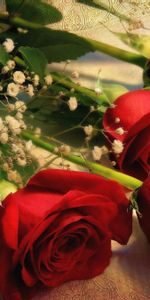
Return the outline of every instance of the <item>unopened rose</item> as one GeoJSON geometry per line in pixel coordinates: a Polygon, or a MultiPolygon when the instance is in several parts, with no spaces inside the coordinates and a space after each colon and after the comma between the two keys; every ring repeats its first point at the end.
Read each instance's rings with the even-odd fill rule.
{"type": "Polygon", "coordinates": [[[0,209],[1,216],[0,221],[1,240],[0,251],[0,290],[4,300],[27,300],[35,294],[39,288],[48,287],[55,287],[67,281],[91,278],[103,272],[110,262],[111,254],[111,238],[123,244],[127,243],[131,232],[131,213],[127,210],[129,203],[124,193],[123,187],[113,181],[94,175],[88,173],[59,170],[46,170],[40,172],[32,178],[26,187],[9,196],[4,200],[3,205],[0,209]]]}
{"type": "Polygon", "coordinates": [[[104,115],[103,124],[105,132],[110,142],[110,145],[115,157],[119,167],[121,171],[136,177],[143,180],[147,177],[150,171],[150,91],[146,90],[138,90],[129,92],[121,96],[114,102],[115,106],[108,109],[104,115]],[[122,144],[122,149],[118,155],[114,150],[112,146],[115,141],[120,141],[122,144]]]}

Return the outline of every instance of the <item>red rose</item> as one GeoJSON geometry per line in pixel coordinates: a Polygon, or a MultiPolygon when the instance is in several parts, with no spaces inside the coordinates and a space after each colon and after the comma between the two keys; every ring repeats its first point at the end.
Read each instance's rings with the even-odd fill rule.
{"type": "Polygon", "coordinates": [[[0,269],[0,290],[5,300],[13,300],[28,299],[36,293],[38,288],[43,286],[50,287],[55,287],[69,280],[84,279],[93,277],[101,273],[109,263],[111,255],[111,238],[121,243],[127,243],[131,232],[131,212],[127,211],[129,202],[125,196],[123,187],[113,181],[107,180],[99,176],[87,173],[59,170],[46,170],[39,173],[32,178],[26,187],[7,197],[3,203],[3,207],[0,208],[1,218],[0,226],[1,230],[0,269]]]}
{"type": "Polygon", "coordinates": [[[138,90],[129,92],[119,97],[115,102],[115,107],[107,110],[104,116],[103,123],[104,128],[113,148],[113,144],[114,140],[118,140],[122,142],[124,147],[122,152],[120,155],[116,155],[116,159],[118,164],[118,167],[124,172],[140,179],[143,180],[146,178],[150,170],[150,91],[146,90],[138,90]],[[122,135],[122,128],[124,132],[122,135]]]}
{"type": "Polygon", "coordinates": [[[147,238],[150,243],[150,177],[148,178],[147,178],[142,186],[139,190],[137,200],[139,208],[139,210],[141,214],[141,216],[138,215],[139,221],[140,224],[142,229],[147,237],[147,238]]]}

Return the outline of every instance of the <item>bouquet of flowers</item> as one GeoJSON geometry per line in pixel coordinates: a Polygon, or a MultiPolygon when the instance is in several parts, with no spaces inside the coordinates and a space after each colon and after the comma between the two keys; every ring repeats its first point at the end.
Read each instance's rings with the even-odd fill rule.
{"type": "MultiPolygon", "coordinates": [[[[109,12],[124,20],[129,26],[127,33],[113,33],[135,50],[131,52],[65,31],[53,29],[45,25],[60,21],[63,17],[60,11],[52,5],[40,0],[33,1],[23,0],[6,0],[6,12],[0,12],[0,197],[1,201],[0,212],[0,292],[4,300],[24,300],[32,298],[41,287],[53,288],[69,280],[86,279],[91,278],[103,272],[109,264],[111,256],[111,239],[123,245],[127,244],[132,232],[132,210],[136,210],[140,225],[150,242],[150,225],[149,221],[150,209],[150,180],[148,176],[150,171],[150,80],[149,47],[150,41],[148,36],[131,33],[132,29],[142,26],[141,22],[130,18],[113,10],[109,12]],[[65,70],[70,61],[86,53],[98,51],[137,65],[143,69],[143,87],[139,90],[128,91],[124,86],[104,84],[98,76],[95,91],[82,86],[78,83],[78,72],[73,71],[71,76],[66,75],[65,70]],[[64,72],[52,72],[48,63],[65,61],[64,72]],[[69,162],[82,167],[85,171],[74,171],[69,162]],[[36,154],[39,148],[46,150],[46,158],[36,154]],[[107,167],[101,163],[103,159],[107,159],[107,167]]],[[[109,7],[100,1],[86,1],[86,4],[108,11],[109,7]]]]}

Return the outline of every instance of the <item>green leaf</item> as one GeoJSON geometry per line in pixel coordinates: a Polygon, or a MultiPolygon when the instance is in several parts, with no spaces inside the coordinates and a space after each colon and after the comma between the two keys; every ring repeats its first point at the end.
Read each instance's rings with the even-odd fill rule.
{"type": "Polygon", "coordinates": [[[124,94],[128,92],[128,89],[125,87],[121,85],[117,84],[110,84],[102,83],[102,88],[104,93],[104,95],[105,93],[108,98],[110,102],[114,102],[117,98],[123,94],[124,94]]]}
{"type": "Polygon", "coordinates": [[[85,39],[78,36],[74,34],[63,31],[48,29],[49,28],[44,28],[42,29],[37,29],[29,30],[27,34],[21,34],[16,36],[15,39],[17,43],[24,46],[28,46],[32,45],[33,47],[40,48],[46,56],[49,62],[58,61],[63,61],[67,59],[75,59],[80,56],[92,50],[92,48],[88,42],[85,39]]]}
{"type": "Polygon", "coordinates": [[[2,45],[0,45],[0,64],[5,65],[6,63],[9,59],[9,54],[7,53],[2,45]]]}
{"type": "Polygon", "coordinates": [[[4,200],[10,193],[13,193],[17,191],[17,189],[16,184],[15,186],[12,182],[11,184],[10,182],[3,179],[0,179],[0,202],[4,200]]]}
{"type": "Polygon", "coordinates": [[[23,57],[29,67],[30,71],[34,72],[39,75],[41,79],[43,78],[45,74],[45,70],[48,62],[45,56],[42,51],[36,48],[25,47],[21,47],[20,46],[19,51],[23,57]]]}
{"type": "Polygon", "coordinates": [[[50,46],[42,48],[40,49],[43,51],[47,58],[49,62],[59,62],[64,61],[68,59],[73,59],[73,60],[83,55],[87,52],[87,50],[84,46],[80,45],[79,45],[68,43],[69,44],[64,44],[56,46],[50,46]]]}
{"type": "Polygon", "coordinates": [[[142,35],[130,33],[129,32],[125,33],[122,33],[112,32],[127,45],[134,49],[135,49],[142,54],[147,58],[150,58],[150,37],[146,35],[142,35]]]}
{"type": "MultiPolygon", "coordinates": [[[[85,54],[85,53],[98,51],[128,62],[135,64],[142,67],[146,62],[146,58],[143,56],[136,53],[131,52],[100,42],[91,39],[83,38],[75,34],[64,31],[57,30],[53,30],[48,28],[39,28],[30,30],[25,34],[20,34],[10,31],[8,36],[13,39],[18,45],[28,46],[30,47],[31,45],[36,48],[40,48],[47,57],[49,62],[58,62],[63,61],[69,59],[75,59],[85,54]]],[[[4,40],[6,38],[6,34],[4,32],[0,37],[1,40],[4,40]]]]}
{"type": "Polygon", "coordinates": [[[44,25],[60,21],[62,18],[62,14],[55,8],[53,6],[43,2],[40,0],[6,0],[6,7],[8,12],[13,16],[21,17],[22,18],[26,20],[31,21],[35,23],[42,24],[44,25]]]}

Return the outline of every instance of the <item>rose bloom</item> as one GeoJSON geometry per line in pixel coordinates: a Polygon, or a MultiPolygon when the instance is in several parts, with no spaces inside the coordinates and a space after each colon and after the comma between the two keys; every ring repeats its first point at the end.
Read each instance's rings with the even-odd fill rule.
{"type": "Polygon", "coordinates": [[[55,287],[67,281],[91,278],[103,272],[110,262],[111,254],[111,238],[122,244],[127,243],[131,233],[132,222],[131,213],[128,209],[129,202],[125,196],[123,187],[114,181],[107,180],[99,176],[81,172],[58,170],[45,170],[40,172],[31,179],[26,187],[7,197],[0,208],[1,217],[0,222],[1,238],[0,261],[0,290],[4,300],[16,300],[29,299],[37,293],[39,288],[48,287],[55,287]]]}
{"type": "Polygon", "coordinates": [[[140,215],[138,215],[140,225],[148,240],[150,243],[150,177],[148,177],[144,182],[144,183],[140,189],[139,190],[137,198],[137,201],[140,213],[142,214],[140,215]]]}
{"type": "Polygon", "coordinates": [[[103,124],[106,134],[110,141],[110,145],[113,145],[114,140],[122,142],[122,150],[119,155],[115,154],[116,160],[121,171],[138,178],[143,180],[147,177],[150,170],[150,91],[146,90],[138,90],[129,92],[119,97],[114,103],[116,107],[108,108],[104,116],[103,124]]]}

